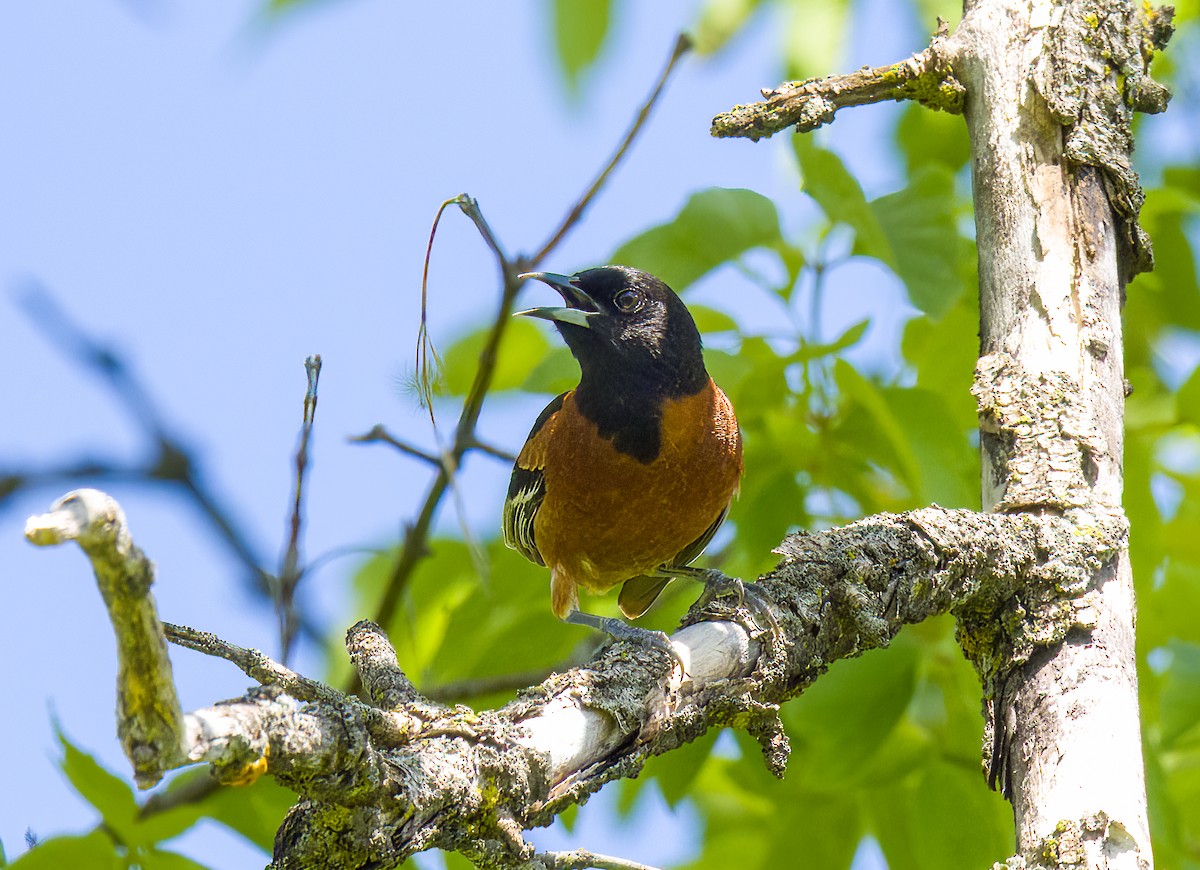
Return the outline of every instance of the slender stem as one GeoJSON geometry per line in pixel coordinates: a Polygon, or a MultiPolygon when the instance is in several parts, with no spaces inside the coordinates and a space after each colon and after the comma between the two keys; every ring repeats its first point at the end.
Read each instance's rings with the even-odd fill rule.
{"type": "Polygon", "coordinates": [[[393,435],[381,424],[376,424],[372,429],[362,435],[352,436],[349,440],[353,443],[384,443],[393,447],[406,455],[419,459],[438,469],[442,466],[442,460],[440,456],[405,442],[393,435]]]}
{"type": "MultiPolygon", "coordinates": [[[[518,276],[532,268],[552,251],[578,222],[587,207],[625,156],[659,98],[672,70],[691,45],[687,36],[679,36],[670,58],[652,93],[635,117],[633,124],[615,153],[548,240],[533,257],[509,259],[475,199],[463,193],[446,204],[456,204],[475,225],[484,241],[495,256],[502,283],[500,300],[480,354],[475,378],[464,401],[451,445],[437,461],[438,472],[426,495],[416,519],[407,529],[402,547],[372,619],[386,629],[391,625],[405,590],[416,567],[428,551],[427,543],[437,509],[447,490],[454,486],[455,473],[467,451],[479,446],[476,429],[484,402],[492,384],[501,343],[508,327],[522,281],[518,276]]],[[[356,676],[351,683],[353,691],[361,686],[356,676]]],[[[484,567],[478,553],[472,550],[480,569],[484,567]]]]}
{"type": "Polygon", "coordinates": [[[636,115],[633,122],[622,141],[608,162],[549,238],[530,259],[531,266],[535,266],[543,261],[556,247],[581,218],[583,213],[603,187],[610,175],[624,158],[633,142],[644,126],[651,112],[657,103],[671,74],[679,61],[693,46],[689,35],[679,34],[667,63],[655,87],[636,115]]]}
{"type": "Polygon", "coordinates": [[[277,605],[280,627],[281,649],[281,659],[286,665],[293,647],[298,627],[298,620],[294,605],[296,588],[304,573],[300,565],[300,541],[303,518],[303,507],[304,487],[308,465],[308,450],[317,404],[317,391],[322,362],[320,355],[306,357],[305,364],[307,386],[304,399],[300,440],[294,459],[295,471],[294,497],[290,516],[288,541],[278,578],[278,596],[277,605]]]}
{"type": "Polygon", "coordinates": [[[219,538],[248,570],[254,589],[265,595],[270,593],[270,577],[247,538],[242,533],[231,512],[202,481],[197,472],[197,462],[191,451],[170,433],[153,398],[125,360],[115,351],[105,346],[73,322],[55,301],[47,288],[39,282],[29,282],[20,296],[21,304],[34,324],[66,355],[76,360],[84,369],[101,375],[155,448],[154,453],[144,465],[125,466],[99,461],[87,461],[30,474],[0,474],[0,498],[22,488],[64,479],[97,478],[179,484],[217,531],[219,538]]]}

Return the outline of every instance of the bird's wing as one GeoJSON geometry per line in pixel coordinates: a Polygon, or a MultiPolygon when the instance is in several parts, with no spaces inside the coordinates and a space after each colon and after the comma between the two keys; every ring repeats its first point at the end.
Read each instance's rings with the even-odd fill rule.
{"type": "Polygon", "coordinates": [[[550,402],[536,420],[514,466],[502,514],[502,526],[504,541],[507,546],[520,552],[528,559],[540,565],[545,563],[537,547],[534,530],[534,522],[539,508],[545,496],[545,482],[540,463],[536,457],[539,451],[532,449],[536,437],[553,415],[561,409],[567,393],[563,393],[550,402]]]}
{"type": "Polygon", "coordinates": [[[631,619],[639,617],[645,613],[669,583],[676,576],[671,569],[687,565],[701,554],[725,519],[729,510],[727,506],[701,536],[682,550],[674,559],[651,574],[633,577],[625,581],[618,596],[618,605],[621,611],[626,617],[631,619]]]}
{"type": "Polygon", "coordinates": [[[710,526],[694,541],[686,547],[670,562],[668,566],[682,566],[687,565],[698,557],[708,545],[728,515],[730,505],[726,505],[710,526]]]}
{"type": "Polygon", "coordinates": [[[673,578],[655,574],[636,576],[628,579],[623,583],[618,598],[618,605],[625,618],[635,619],[645,613],[673,578]]]}

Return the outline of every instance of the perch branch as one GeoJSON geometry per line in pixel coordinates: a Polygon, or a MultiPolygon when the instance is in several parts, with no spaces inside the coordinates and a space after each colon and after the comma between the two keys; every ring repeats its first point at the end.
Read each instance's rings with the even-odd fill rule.
{"type": "MultiPolygon", "coordinates": [[[[750,615],[723,599],[699,603],[671,640],[681,663],[653,648],[617,643],[587,665],[551,677],[499,710],[480,712],[438,706],[419,696],[400,670],[384,632],[369,622],[351,628],[346,643],[370,696],[369,704],[300,677],[269,659],[202,634],[171,627],[171,634],[206,652],[230,659],[268,687],[185,716],[182,744],[158,745],[160,770],[199,760],[212,763],[223,781],[242,782],[268,771],[303,797],[280,829],[273,867],[396,865],[413,852],[435,846],[459,851],[478,864],[535,864],[537,855],[521,836],[615,778],[636,775],[649,756],[666,752],[718,726],[744,727],[760,740],[769,767],[779,775],[786,763],[787,742],[776,714],[778,704],[804,691],[833,661],[888,644],[901,627],[949,611],[965,622],[996,625],[994,642],[973,650],[977,664],[1004,656],[1015,661],[1079,626],[1093,577],[1124,541],[1123,517],[1074,509],[1042,515],[983,514],[932,507],[900,515],[882,514],[839,529],[789,538],[779,549],[783,561],[761,584],[782,632],[776,639],[759,632],[750,615]],[[1080,612],[1053,613],[1041,605],[1066,593],[1081,602],[1080,612]],[[1047,621],[1020,623],[996,616],[1012,605],[1047,621]]],[[[106,497],[75,495],[63,501],[73,508],[30,521],[30,539],[48,542],[72,539],[61,527],[106,528],[103,538],[79,538],[99,575],[119,546],[133,550],[119,510],[106,497]]],[[[146,585],[130,585],[148,614],[142,622],[158,627],[146,585]]]]}
{"type": "Polygon", "coordinates": [[[832,121],[837,109],[891,100],[898,101],[913,99],[931,107],[957,114],[962,113],[965,90],[954,77],[946,48],[947,32],[945,22],[939,20],[939,28],[929,47],[900,62],[874,68],[866,67],[850,73],[785,83],[776,88],[762,91],[764,101],[735,107],[714,117],[710,134],[719,138],[743,137],[756,141],[794,126],[797,132],[809,132],[832,121]]]}

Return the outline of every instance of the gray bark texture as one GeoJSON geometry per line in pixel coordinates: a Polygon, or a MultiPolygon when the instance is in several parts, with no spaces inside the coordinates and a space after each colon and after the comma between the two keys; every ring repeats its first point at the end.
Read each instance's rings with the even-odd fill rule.
{"type": "Polygon", "coordinates": [[[789,124],[828,123],[837,108],[881,99],[910,98],[962,112],[972,139],[980,276],[982,345],[974,391],[980,407],[983,512],[926,508],[784,540],[777,569],[758,580],[774,625],[730,597],[699,601],[672,640],[676,657],[642,645],[615,643],[588,665],[553,676],[501,709],[479,713],[443,706],[421,696],[401,671],[384,632],[366,621],[349,629],[347,647],[363,685],[363,698],[349,696],[209,634],[159,623],[150,590],[154,567],[135,546],[117,503],[93,489],[70,493],[27,525],[27,537],[41,546],[77,541],[91,560],[119,641],[118,729],[140,785],[149,786],[168,769],[204,761],[223,782],[244,782],[268,773],[301,795],[277,835],[272,867],[387,868],[430,846],[456,850],[483,867],[633,866],[627,862],[573,853],[536,853],[522,836],[613,779],[637,774],[649,756],[671,750],[715,727],[743,727],[759,740],[768,768],[782,776],[789,746],[776,712],[837,660],[887,645],[901,627],[947,611],[957,617],[959,643],[980,674],[988,732],[983,759],[990,778],[1014,803],[1018,854],[999,867],[1151,868],[1138,716],[1133,593],[1121,505],[1123,382],[1120,312],[1124,281],[1150,263],[1150,247],[1135,221],[1142,197],[1129,161],[1131,111],[1164,109],[1166,94],[1146,75],[1146,64],[1170,34],[1170,12],[1119,0],[972,0],[954,34],[941,29],[930,48],[899,65],[789,85],[766,93],[767,101],[723,115],[720,135],[765,136],[789,124]],[[230,660],[263,686],[243,697],[185,714],[180,708],[164,647],[166,640],[230,660]]]}
{"type": "MultiPolygon", "coordinates": [[[[1169,32],[1169,16],[1134,3],[1091,0],[1058,3],[976,0],[956,32],[956,73],[970,94],[964,111],[971,139],[981,298],[981,349],[977,393],[980,400],[984,509],[1026,514],[1121,513],[1124,384],[1120,317],[1125,280],[1151,264],[1149,243],[1135,222],[1143,198],[1130,162],[1132,110],[1164,108],[1166,94],[1146,76],[1147,59],[1169,32]]],[[[1138,711],[1134,592],[1125,549],[1090,577],[1073,605],[1077,620],[1060,642],[985,674],[994,738],[993,776],[1013,802],[1019,853],[1024,859],[1100,868],[1152,867],[1138,711]]]]}

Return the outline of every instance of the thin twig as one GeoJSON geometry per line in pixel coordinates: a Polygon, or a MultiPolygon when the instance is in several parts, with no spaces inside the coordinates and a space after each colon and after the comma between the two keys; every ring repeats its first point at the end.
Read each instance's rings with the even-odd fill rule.
{"type": "Polygon", "coordinates": [[[440,702],[460,701],[501,692],[513,691],[544,682],[553,673],[575,666],[580,663],[574,662],[549,668],[544,668],[445,683],[427,688],[423,692],[424,696],[430,700],[440,702]]]}
{"type": "Polygon", "coordinates": [[[414,718],[401,712],[391,712],[378,709],[319,681],[306,677],[273,660],[259,650],[241,647],[224,640],[211,633],[169,623],[161,622],[167,640],[181,647],[229,661],[261,685],[276,686],[289,696],[301,701],[325,704],[346,708],[359,715],[369,730],[383,741],[395,745],[405,742],[418,732],[419,724],[414,718]]]}
{"type": "Polygon", "coordinates": [[[600,855],[586,850],[543,852],[534,854],[533,866],[544,866],[553,870],[582,870],[582,868],[596,868],[596,870],[657,870],[652,866],[616,857],[600,855]]]}
{"type": "Polygon", "coordinates": [[[232,517],[232,511],[218,499],[197,474],[197,460],[188,448],[171,434],[152,396],[124,359],[113,349],[105,345],[75,324],[55,301],[47,288],[39,282],[29,281],[20,294],[20,303],[33,323],[66,355],[76,360],[79,365],[102,376],[154,446],[155,453],[144,464],[131,466],[103,461],[83,460],[72,465],[26,473],[0,474],[0,499],[19,489],[65,480],[92,479],[119,479],[152,483],[157,481],[180,485],[217,530],[219,538],[248,570],[255,590],[267,596],[271,590],[269,576],[250,543],[232,517]]]}
{"type": "MultiPolygon", "coordinates": [[[[373,618],[379,625],[390,626],[404,591],[415,567],[428,552],[427,541],[438,506],[453,478],[453,471],[474,439],[474,433],[484,400],[493,380],[500,342],[509,324],[520,282],[515,276],[527,266],[521,261],[513,263],[503,259],[500,266],[504,277],[504,287],[499,305],[480,354],[475,378],[464,402],[456,428],[453,445],[438,461],[438,472],[427,493],[417,517],[407,529],[400,553],[373,618]],[[455,465],[451,466],[447,459],[453,459],[455,465]]],[[[476,201],[467,195],[456,200],[460,208],[475,224],[488,245],[499,257],[502,250],[484,219],[476,201]]]]}
{"type": "MultiPolygon", "coordinates": [[[[427,542],[437,510],[466,452],[477,446],[476,429],[483,404],[492,384],[501,341],[508,327],[522,281],[517,276],[530,269],[552,252],[579,220],[585,210],[626,155],[632,143],[645,124],[665,85],[671,71],[691,44],[685,35],[677,39],[669,62],[650,97],[638,112],[630,129],[617,151],[536,255],[509,259],[475,199],[465,194],[447,202],[455,204],[475,225],[484,241],[493,252],[501,275],[502,289],[500,301],[479,355],[475,378],[464,400],[451,445],[438,460],[438,471],[427,492],[417,516],[406,528],[403,544],[372,620],[385,628],[391,626],[405,590],[417,565],[429,552],[427,542]]],[[[360,686],[356,676],[350,689],[355,692],[360,686]]],[[[473,548],[472,553],[479,564],[478,555],[473,548]]]]}
{"type": "Polygon", "coordinates": [[[407,443],[394,436],[381,424],[376,424],[366,433],[356,436],[351,436],[348,440],[353,443],[385,443],[407,455],[421,460],[437,468],[441,468],[442,460],[438,455],[407,443]]]}
{"type": "Polygon", "coordinates": [[[516,461],[516,454],[492,444],[487,443],[475,438],[469,447],[511,465],[516,461]]]}
{"type": "Polygon", "coordinates": [[[955,79],[945,48],[947,30],[945,22],[939,19],[939,28],[929,47],[899,62],[874,68],[864,67],[851,73],[786,83],[776,88],[762,91],[764,101],[735,107],[714,117],[710,134],[719,138],[741,137],[756,141],[795,126],[797,132],[808,132],[832,121],[837,109],[886,101],[916,100],[927,106],[956,114],[962,113],[966,89],[955,79]]]}
{"type": "Polygon", "coordinates": [[[331,687],[301,675],[274,660],[257,649],[241,647],[224,640],[209,632],[200,631],[186,626],[163,622],[162,626],[168,641],[184,648],[226,660],[234,664],[248,676],[263,685],[276,685],[297,700],[312,702],[337,703],[344,701],[344,695],[331,687]]]}
{"type": "Polygon", "coordinates": [[[289,524],[289,538],[278,578],[278,595],[277,606],[281,643],[281,659],[286,665],[293,647],[298,627],[298,622],[294,604],[296,588],[304,573],[300,565],[300,542],[303,514],[304,485],[309,462],[308,451],[318,400],[318,386],[322,361],[319,354],[307,357],[304,362],[307,384],[303,405],[302,426],[299,444],[294,459],[295,473],[294,496],[289,524]]]}
{"type": "Polygon", "coordinates": [[[657,103],[671,74],[678,62],[692,47],[692,39],[686,34],[680,34],[677,38],[669,59],[654,89],[639,111],[622,141],[608,162],[549,238],[530,259],[531,266],[539,264],[553,251],[571,229],[578,223],[586,209],[605,184],[608,178],[625,156],[633,142],[645,124],[652,110],[657,103]]]}
{"type": "Polygon", "coordinates": [[[442,216],[446,208],[462,199],[465,195],[443,201],[437,211],[433,220],[424,259],[421,284],[421,303],[415,362],[416,378],[415,382],[419,402],[428,412],[431,425],[436,433],[436,421],[434,413],[434,402],[435,382],[442,366],[441,358],[433,344],[428,328],[427,312],[428,308],[428,279],[433,245],[442,216]]]}
{"type": "Polygon", "coordinates": [[[100,374],[107,380],[114,393],[146,433],[161,444],[172,443],[153,399],[116,351],[102,343],[75,324],[58,304],[46,286],[35,280],[28,280],[18,297],[19,303],[34,324],[66,354],[73,357],[80,366],[100,374]]]}

